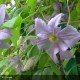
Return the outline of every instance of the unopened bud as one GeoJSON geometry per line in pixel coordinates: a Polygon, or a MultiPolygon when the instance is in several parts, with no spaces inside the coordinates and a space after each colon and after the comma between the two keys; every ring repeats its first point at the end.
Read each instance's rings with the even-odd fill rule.
{"type": "Polygon", "coordinates": [[[34,58],[32,57],[28,59],[26,65],[24,66],[23,71],[26,71],[30,69],[34,64],[34,58]]]}
{"type": "Polygon", "coordinates": [[[23,41],[23,39],[21,35],[19,39],[17,42],[17,46],[18,46],[22,45],[23,41]]]}

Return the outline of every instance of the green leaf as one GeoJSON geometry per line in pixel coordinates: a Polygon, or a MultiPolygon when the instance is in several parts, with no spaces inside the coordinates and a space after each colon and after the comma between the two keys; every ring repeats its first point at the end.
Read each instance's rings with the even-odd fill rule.
{"type": "Polygon", "coordinates": [[[39,55],[39,48],[38,50],[37,46],[33,46],[32,51],[31,49],[30,57],[37,55],[39,55]]]}
{"type": "Polygon", "coordinates": [[[74,59],[68,59],[64,60],[64,61],[63,65],[65,70],[66,75],[78,75],[77,67],[76,60],[74,59]]]}
{"type": "Polygon", "coordinates": [[[61,75],[61,73],[59,69],[56,64],[52,61],[51,60],[48,64],[50,67],[51,65],[51,70],[57,75],[61,75]]]}
{"type": "Polygon", "coordinates": [[[21,13],[24,8],[25,7],[20,7],[22,8],[15,9],[11,12],[10,17],[14,18],[15,17],[16,17],[21,14],[21,13]]]}
{"type": "Polygon", "coordinates": [[[34,4],[38,1],[36,0],[27,0],[26,2],[28,6],[36,5],[34,4]]]}
{"type": "Polygon", "coordinates": [[[20,0],[14,0],[16,4],[17,9],[18,8],[20,4],[20,0]]]}
{"type": "Polygon", "coordinates": [[[46,53],[42,53],[41,57],[39,61],[39,67],[43,67],[48,63],[49,59],[49,57],[46,53]]]}
{"type": "Polygon", "coordinates": [[[54,79],[55,80],[54,76],[52,76],[53,74],[53,72],[50,67],[45,67],[47,68],[42,68],[38,70],[33,74],[32,79],[33,80],[50,80],[54,79]]]}
{"type": "Polygon", "coordinates": [[[13,18],[10,20],[9,20],[3,24],[3,26],[8,28],[12,28],[15,27],[13,28],[17,27],[21,25],[22,20],[21,16],[16,16],[18,17],[13,18]]]}
{"type": "Polygon", "coordinates": [[[70,50],[71,54],[73,54],[74,55],[77,49],[78,48],[73,48],[70,50]]]}
{"type": "Polygon", "coordinates": [[[1,74],[2,76],[10,67],[11,69],[12,64],[9,64],[8,66],[4,68],[1,74]]]}
{"type": "Polygon", "coordinates": [[[78,19],[79,19],[79,18],[76,8],[75,8],[71,11],[70,16],[70,25],[72,25],[76,28],[78,28],[78,26],[80,22],[78,19]],[[75,15],[76,13],[76,17],[75,15]]]}
{"type": "Polygon", "coordinates": [[[5,60],[0,61],[0,68],[4,66],[6,64],[7,60],[3,59],[5,60]]]}
{"type": "Polygon", "coordinates": [[[4,0],[0,0],[0,5],[3,1],[4,0]]]}
{"type": "Polygon", "coordinates": [[[24,18],[28,16],[29,14],[30,9],[27,7],[29,6],[25,7],[24,8],[21,13],[21,17],[24,18]]]}
{"type": "Polygon", "coordinates": [[[66,0],[59,0],[59,2],[66,2],[66,0]]]}
{"type": "Polygon", "coordinates": [[[65,70],[65,73],[67,80],[78,80],[77,78],[78,78],[78,70],[77,70],[77,64],[75,59],[66,59],[66,60],[64,60],[64,63],[63,62],[64,70],[65,70]],[[76,75],[74,76],[74,75],[76,75]],[[77,76],[75,77],[75,76],[77,76]]]}
{"type": "Polygon", "coordinates": [[[33,74],[36,75],[53,75],[53,72],[52,72],[50,67],[45,67],[47,68],[42,68],[33,74]]]}
{"type": "Polygon", "coordinates": [[[14,45],[15,46],[17,46],[17,41],[19,40],[20,34],[20,26],[17,27],[13,29],[12,30],[12,34],[11,38],[10,38],[12,42],[14,45]]]}
{"type": "Polygon", "coordinates": [[[76,10],[79,15],[80,13],[80,1],[78,1],[78,3],[76,5],[76,10]]]}

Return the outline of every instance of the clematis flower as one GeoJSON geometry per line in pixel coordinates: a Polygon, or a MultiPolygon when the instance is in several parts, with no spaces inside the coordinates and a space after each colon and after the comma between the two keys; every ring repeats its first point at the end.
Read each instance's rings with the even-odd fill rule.
{"type": "Polygon", "coordinates": [[[10,47],[9,44],[6,43],[1,40],[3,40],[9,38],[11,35],[11,31],[10,33],[9,29],[1,29],[0,32],[0,48],[9,48],[10,47]]]}
{"type": "Polygon", "coordinates": [[[37,43],[39,50],[41,50],[45,49],[48,54],[52,59],[55,63],[58,63],[58,59],[56,55],[57,54],[59,53],[60,54],[60,58],[63,59],[67,58],[71,58],[73,55],[72,56],[68,50],[67,52],[67,49],[72,47],[75,43],[77,41],[80,39],[80,34],[75,28],[70,25],[68,25],[63,29],[61,31],[61,28],[57,26],[60,24],[61,18],[61,17],[65,14],[61,13],[57,15],[48,22],[48,24],[45,23],[42,19],[38,18],[35,19],[35,24],[37,39],[37,43]]]}
{"type": "MultiPolygon", "coordinates": [[[[9,29],[0,29],[0,48],[9,48],[10,47],[9,44],[6,43],[1,40],[3,40],[9,38],[11,35],[11,33],[9,29]]],[[[4,5],[0,5],[0,12],[1,10],[0,15],[0,27],[2,25],[5,19],[5,10],[4,5]]]]}
{"type": "Polygon", "coordinates": [[[13,57],[10,57],[9,61],[10,59],[10,64],[12,64],[17,73],[20,73],[22,71],[23,67],[23,65],[21,61],[20,55],[19,54],[13,57]]]}

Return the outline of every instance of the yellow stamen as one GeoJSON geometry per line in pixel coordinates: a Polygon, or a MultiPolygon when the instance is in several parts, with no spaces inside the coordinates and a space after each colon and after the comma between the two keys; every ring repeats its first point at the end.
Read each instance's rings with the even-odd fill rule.
{"type": "Polygon", "coordinates": [[[49,34],[49,36],[48,37],[50,42],[55,43],[59,41],[59,40],[56,34],[49,34]]]}

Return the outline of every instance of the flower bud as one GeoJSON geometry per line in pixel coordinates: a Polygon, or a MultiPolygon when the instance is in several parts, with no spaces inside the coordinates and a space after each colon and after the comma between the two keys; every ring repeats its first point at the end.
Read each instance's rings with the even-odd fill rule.
{"type": "Polygon", "coordinates": [[[34,58],[32,57],[28,59],[27,62],[24,67],[23,71],[26,71],[30,69],[34,64],[34,58]]]}
{"type": "Polygon", "coordinates": [[[23,39],[21,35],[19,39],[17,42],[17,46],[21,46],[23,43],[23,39]]]}

